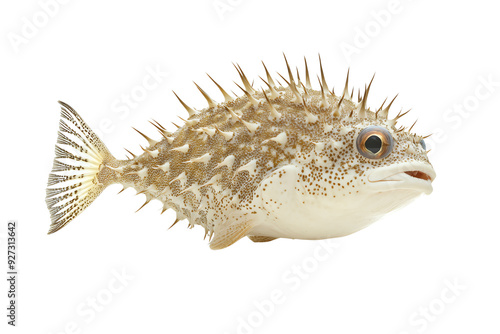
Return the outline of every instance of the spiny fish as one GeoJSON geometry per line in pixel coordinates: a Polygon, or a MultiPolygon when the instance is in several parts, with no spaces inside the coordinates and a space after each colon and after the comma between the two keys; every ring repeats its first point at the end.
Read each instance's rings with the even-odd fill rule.
{"type": "Polygon", "coordinates": [[[395,98],[384,107],[385,101],[376,111],[367,108],[367,99],[373,79],[355,99],[353,88],[349,94],[349,71],[341,94],[337,96],[327,85],[320,58],[319,91],[312,88],[306,58],[304,80],[300,78],[299,71],[294,75],[285,56],[287,76],[273,79],[263,62],[266,79],[264,88],[255,89],[239,65],[234,65],[241,80],[241,96],[233,97],[210,77],[224,97],[224,102],[218,103],[196,84],[209,106],[201,111],[190,107],[174,93],[188,114],[182,126],[172,133],[157,122],[151,122],[162,137],[159,141],[137,130],[148,143],[141,155],[124,160],[114,158],[103,143],[73,108],[63,102],[53,168],[48,181],[46,202],[51,214],[52,222],[49,233],[58,231],[82,212],[108,186],[115,183],[123,184],[123,189],[131,187],[146,197],[145,205],[155,198],[163,203],[163,210],[174,209],[177,216],[172,226],[186,218],[191,226],[202,225],[213,249],[223,249],[247,235],[254,242],[270,241],[277,238],[320,239],[344,236],[360,230],[387,213],[406,204],[422,193],[431,194],[435,172],[427,157],[424,137],[411,133],[412,128],[397,127],[396,123],[406,112],[389,119],[389,110],[395,98]]]}

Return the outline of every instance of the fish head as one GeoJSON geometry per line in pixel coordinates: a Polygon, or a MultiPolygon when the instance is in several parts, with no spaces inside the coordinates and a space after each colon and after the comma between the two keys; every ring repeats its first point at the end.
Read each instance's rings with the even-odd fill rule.
{"type": "Polygon", "coordinates": [[[263,206],[269,211],[273,221],[272,231],[261,234],[275,237],[282,235],[292,238],[311,239],[319,239],[342,236],[355,232],[367,226],[389,212],[406,205],[421,194],[430,194],[436,174],[427,156],[424,137],[411,133],[411,129],[395,128],[396,119],[390,119],[367,110],[361,118],[359,111],[332,121],[332,126],[320,136],[308,135],[297,141],[310,144],[303,144],[295,155],[295,160],[289,165],[277,171],[264,181],[261,196],[263,206]]]}

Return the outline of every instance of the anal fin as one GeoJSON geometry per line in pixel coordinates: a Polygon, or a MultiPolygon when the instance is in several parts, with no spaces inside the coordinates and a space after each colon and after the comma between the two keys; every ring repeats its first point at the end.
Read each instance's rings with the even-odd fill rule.
{"type": "Polygon", "coordinates": [[[214,233],[214,237],[210,244],[210,248],[214,250],[222,249],[227,247],[233,244],[237,241],[246,236],[247,234],[255,225],[251,220],[247,220],[240,223],[234,224],[235,223],[218,225],[214,233]]]}
{"type": "Polygon", "coordinates": [[[268,242],[277,239],[276,237],[260,236],[248,236],[249,239],[254,242],[268,242]]]}

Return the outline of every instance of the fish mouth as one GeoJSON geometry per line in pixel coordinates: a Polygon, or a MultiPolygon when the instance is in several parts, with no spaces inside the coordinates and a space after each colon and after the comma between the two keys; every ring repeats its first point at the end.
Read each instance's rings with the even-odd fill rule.
{"type": "Polygon", "coordinates": [[[436,176],[436,174],[433,168],[429,163],[423,162],[412,162],[377,168],[368,175],[368,180],[373,189],[379,191],[384,191],[400,189],[410,189],[429,194],[432,192],[432,183],[436,176]]]}
{"type": "Polygon", "coordinates": [[[419,171],[406,171],[405,173],[413,177],[424,180],[428,180],[432,181],[432,178],[427,174],[423,172],[419,171]]]}

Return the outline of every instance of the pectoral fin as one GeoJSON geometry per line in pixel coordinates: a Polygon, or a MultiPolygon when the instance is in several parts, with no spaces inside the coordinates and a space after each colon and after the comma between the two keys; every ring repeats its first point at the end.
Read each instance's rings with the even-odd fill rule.
{"type": "Polygon", "coordinates": [[[240,223],[236,223],[222,224],[217,227],[214,233],[214,237],[210,244],[210,249],[216,250],[226,248],[247,235],[247,233],[256,225],[251,220],[247,220],[240,223]]]}
{"type": "Polygon", "coordinates": [[[276,239],[278,239],[274,237],[260,236],[248,236],[249,239],[254,242],[268,242],[276,239]]]}

